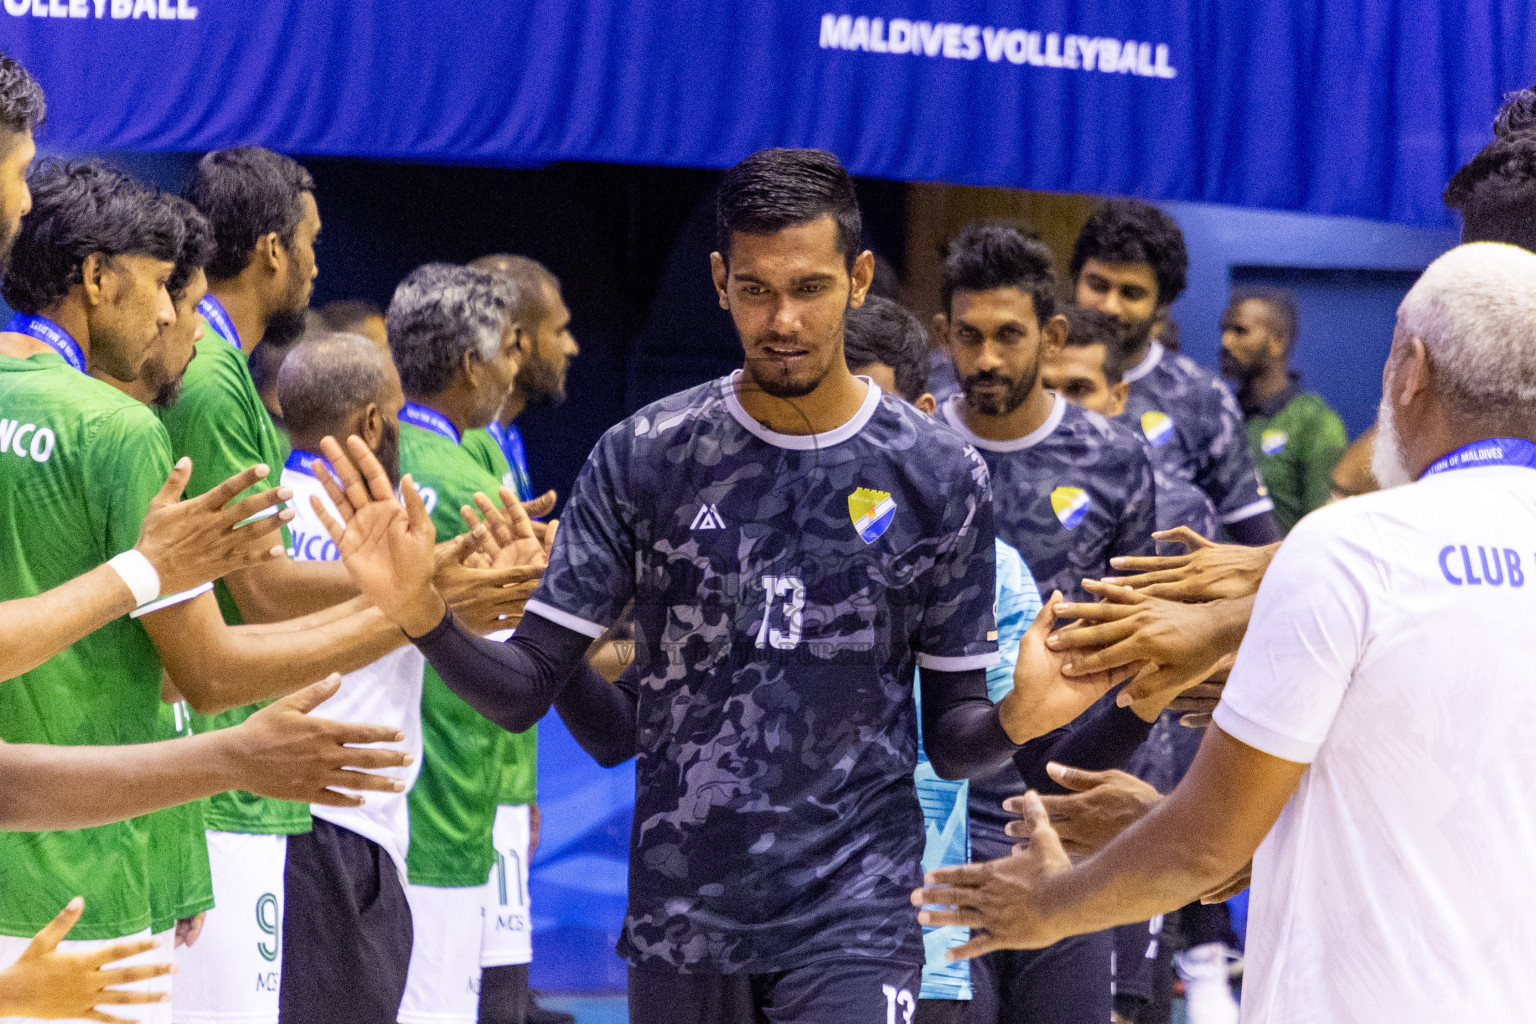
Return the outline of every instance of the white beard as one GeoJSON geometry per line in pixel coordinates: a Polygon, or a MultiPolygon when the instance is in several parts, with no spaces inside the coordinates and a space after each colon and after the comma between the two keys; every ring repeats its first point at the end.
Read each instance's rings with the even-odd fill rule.
{"type": "Polygon", "coordinates": [[[1377,425],[1378,431],[1374,446],[1371,463],[1372,472],[1381,488],[1385,489],[1412,483],[1413,479],[1406,463],[1390,396],[1393,390],[1389,382],[1379,407],[1377,425]]]}

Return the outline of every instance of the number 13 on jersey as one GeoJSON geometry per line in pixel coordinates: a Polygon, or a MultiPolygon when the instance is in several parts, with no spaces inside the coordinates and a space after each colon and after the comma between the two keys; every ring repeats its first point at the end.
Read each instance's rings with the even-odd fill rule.
{"type": "Polygon", "coordinates": [[[790,650],[797,646],[801,638],[803,612],[805,601],[805,589],[802,581],[796,576],[762,576],[762,584],[765,592],[763,616],[756,638],[756,647],[760,649],[768,647],[778,650],[790,650]]]}

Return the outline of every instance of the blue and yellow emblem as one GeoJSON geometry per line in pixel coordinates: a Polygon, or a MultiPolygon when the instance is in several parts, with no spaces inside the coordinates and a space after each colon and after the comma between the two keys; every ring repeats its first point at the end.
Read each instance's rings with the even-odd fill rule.
{"type": "Polygon", "coordinates": [[[1278,455],[1283,451],[1288,440],[1287,432],[1272,429],[1261,432],[1260,447],[1264,455],[1271,457],[1278,455]]]}
{"type": "Polygon", "coordinates": [[[1172,419],[1160,411],[1147,411],[1140,417],[1140,423],[1143,435],[1149,444],[1155,448],[1161,447],[1171,439],[1174,428],[1172,419]]]}
{"type": "Polygon", "coordinates": [[[859,488],[848,496],[848,507],[851,521],[862,540],[867,544],[872,543],[886,531],[894,516],[896,506],[889,493],[865,488],[859,488]]]}
{"type": "Polygon", "coordinates": [[[1081,523],[1087,512],[1091,503],[1087,494],[1080,488],[1060,485],[1051,492],[1051,502],[1054,513],[1063,526],[1070,531],[1081,523]]]}

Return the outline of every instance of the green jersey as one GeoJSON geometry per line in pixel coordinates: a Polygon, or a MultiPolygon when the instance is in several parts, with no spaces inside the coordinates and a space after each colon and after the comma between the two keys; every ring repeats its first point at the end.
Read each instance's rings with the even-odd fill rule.
{"type": "MultiPolygon", "coordinates": [[[[480,885],[488,879],[494,853],[491,835],[504,772],[520,760],[520,750],[508,749],[505,731],[491,724],[448,688],[429,665],[425,670],[422,703],[423,757],[421,771],[409,795],[410,841],[407,862],[409,880],[416,884],[449,887],[480,885]]],[[[495,494],[498,484],[454,438],[452,425],[429,408],[423,418],[414,411],[425,408],[409,403],[400,424],[400,461],[402,473],[410,473],[422,492],[440,541],[466,532],[459,509],[477,493],[495,494]],[[414,425],[412,417],[426,423],[435,420],[436,429],[414,425]]]]}
{"type": "MultiPolygon", "coordinates": [[[[171,446],[163,428],[147,406],[71,368],[60,356],[50,353],[19,359],[0,356],[0,549],[0,601],[33,596],[74,579],[135,544],[150,502],[172,469],[171,446]]],[[[40,666],[0,685],[0,738],[6,742],[69,745],[135,744],[157,740],[162,668],[156,649],[138,621],[124,616],[86,636],[40,666]]],[[[128,936],[150,927],[149,830],[143,818],[90,829],[43,833],[0,833],[0,934],[31,937],[77,895],[85,897],[85,912],[69,938],[94,940],[128,936]]]]}
{"type": "MultiPolygon", "coordinates": [[[[176,457],[188,456],[193,460],[192,475],[186,492],[188,496],[201,495],[234,474],[262,462],[270,466],[271,473],[246,493],[278,487],[284,462],[273,423],[257,393],[244,355],[204,320],[204,336],[196,343],[196,354],[187,371],[180,400],[160,413],[176,457]]],[[[310,830],[309,805],[273,800],[242,792],[229,792],[209,798],[203,810],[208,829],[241,833],[294,834],[310,830]]],[[[194,726],[200,733],[241,723],[262,705],[253,704],[211,716],[195,715],[194,726]]],[[[240,612],[222,580],[214,587],[225,621],[234,626],[243,622],[240,612]]],[[[292,542],[285,527],[282,541],[285,548],[292,542]]]]}
{"type": "MultiPolygon", "coordinates": [[[[537,727],[520,734],[501,733],[498,745],[500,769],[497,802],[501,805],[518,805],[534,803],[536,799],[537,751],[537,727]]],[[[487,428],[465,431],[461,446],[490,476],[501,480],[501,485],[520,493],[526,490],[500,444],[487,428]]],[[[525,501],[532,495],[521,494],[525,501]]],[[[495,492],[487,492],[489,496],[496,498],[495,492]]]]}
{"type": "Polygon", "coordinates": [[[1282,533],[1287,533],[1304,516],[1330,499],[1331,474],[1349,443],[1342,421],[1317,394],[1301,392],[1299,376],[1293,373],[1287,389],[1262,405],[1243,404],[1252,458],[1274,503],[1274,518],[1282,533]]]}
{"type": "MultiPolygon", "coordinates": [[[[201,801],[194,801],[146,815],[150,833],[149,842],[150,902],[152,914],[151,932],[157,935],[170,930],[177,921],[211,909],[214,902],[201,801]]],[[[193,735],[192,712],[184,701],[171,705],[161,704],[159,712],[159,739],[166,740],[193,735]]]]}

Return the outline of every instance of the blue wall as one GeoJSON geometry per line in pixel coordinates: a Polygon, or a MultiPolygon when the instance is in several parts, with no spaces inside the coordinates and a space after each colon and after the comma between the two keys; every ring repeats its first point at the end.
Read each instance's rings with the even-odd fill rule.
{"type": "Polygon", "coordinates": [[[1303,373],[1304,386],[1322,394],[1344,419],[1352,437],[1373,422],[1380,395],[1380,373],[1393,328],[1396,304],[1419,271],[1460,240],[1457,229],[1422,229],[1380,222],[1189,203],[1166,203],[1161,207],[1180,222],[1190,256],[1188,288],[1171,309],[1180,327],[1183,351],[1203,364],[1216,369],[1220,335],[1219,322],[1233,282],[1273,284],[1293,288],[1298,292],[1299,334],[1293,365],[1303,373]]]}

